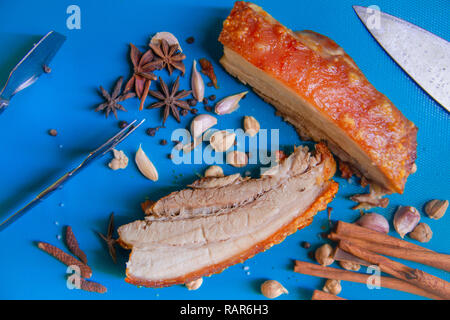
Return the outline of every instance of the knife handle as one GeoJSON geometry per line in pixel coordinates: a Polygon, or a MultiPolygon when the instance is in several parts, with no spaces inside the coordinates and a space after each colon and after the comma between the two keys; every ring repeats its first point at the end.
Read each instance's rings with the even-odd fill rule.
{"type": "Polygon", "coordinates": [[[0,113],[2,113],[6,108],[9,104],[9,100],[4,99],[0,97],[0,113]]]}

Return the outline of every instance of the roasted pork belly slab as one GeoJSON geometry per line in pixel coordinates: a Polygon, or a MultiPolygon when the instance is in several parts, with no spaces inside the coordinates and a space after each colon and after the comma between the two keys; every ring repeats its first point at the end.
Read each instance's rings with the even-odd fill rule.
{"type": "Polygon", "coordinates": [[[299,147],[279,165],[272,168],[258,179],[245,179],[237,175],[219,178],[204,178],[191,183],[190,188],[172,193],[153,204],[144,220],[140,220],[121,226],[118,230],[120,244],[126,248],[132,249],[126,270],[127,282],[137,285],[153,287],[160,287],[184,283],[219,272],[228,267],[245,260],[281,241],[287,236],[308,225],[317,212],[323,210],[336,194],[338,186],[331,178],[335,174],[336,167],[333,157],[324,144],[317,144],[314,154],[310,153],[306,147],[299,147]]]}
{"type": "Polygon", "coordinates": [[[416,141],[417,129],[414,124],[405,118],[389,99],[379,92],[371,85],[351,58],[334,42],[326,37],[311,31],[293,32],[280,24],[258,6],[245,2],[237,2],[224,24],[219,40],[224,46],[224,54],[220,62],[228,72],[253,88],[262,98],[276,107],[284,119],[296,127],[301,136],[307,136],[316,141],[325,141],[332,152],[371,182],[383,188],[388,193],[396,192],[402,193],[408,176],[416,159],[416,141]]]}

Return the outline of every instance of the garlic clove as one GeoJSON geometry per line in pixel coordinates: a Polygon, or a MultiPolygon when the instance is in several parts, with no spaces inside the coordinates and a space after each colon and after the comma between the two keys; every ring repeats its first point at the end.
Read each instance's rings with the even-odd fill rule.
{"type": "Polygon", "coordinates": [[[186,288],[189,290],[195,290],[199,289],[203,282],[203,278],[198,278],[198,279],[185,283],[186,288]]]}
{"type": "Polygon", "coordinates": [[[245,133],[250,136],[252,137],[256,135],[259,131],[260,129],[260,125],[259,123],[254,117],[250,116],[245,116],[244,119],[244,125],[243,123],[245,133]]]}
{"type": "Polygon", "coordinates": [[[272,280],[268,280],[261,284],[261,293],[266,297],[270,299],[273,299],[278,297],[283,294],[288,294],[288,290],[281,285],[278,281],[272,280]]]}
{"type": "Polygon", "coordinates": [[[211,166],[205,171],[204,177],[223,177],[224,175],[223,169],[219,166],[215,165],[211,166]]]}
{"type": "Polygon", "coordinates": [[[143,150],[140,144],[138,151],[136,152],[135,161],[138,168],[141,173],[147,178],[153,181],[157,181],[158,179],[158,173],[152,162],[149,159],[143,150]]]}
{"type": "Polygon", "coordinates": [[[226,163],[235,167],[239,167],[238,168],[246,166],[248,163],[248,158],[247,154],[241,151],[230,151],[232,152],[228,152],[226,156],[226,163]]]}
{"type": "Polygon", "coordinates": [[[197,63],[194,59],[193,64],[191,82],[192,93],[195,99],[199,102],[200,102],[204,99],[204,95],[205,87],[203,79],[200,74],[197,70],[197,63]]]}
{"type": "Polygon", "coordinates": [[[232,147],[234,143],[236,138],[236,134],[234,133],[229,132],[225,130],[220,130],[222,131],[216,131],[210,138],[210,143],[212,148],[217,152],[224,152],[231,148],[232,147]]]}
{"type": "Polygon", "coordinates": [[[394,222],[393,222],[395,230],[397,231],[402,238],[408,233],[412,231],[416,227],[420,220],[420,214],[416,208],[409,206],[400,206],[397,210],[394,216],[394,222]]]}
{"type": "Polygon", "coordinates": [[[218,102],[217,103],[215,107],[215,113],[219,115],[222,115],[231,113],[239,108],[239,101],[249,92],[247,91],[241,93],[226,97],[218,102]]]}
{"type": "Polygon", "coordinates": [[[441,201],[443,200],[430,200],[425,206],[425,211],[428,216],[433,219],[437,220],[443,217],[449,205],[449,201],[447,200],[441,201]]]}
{"type": "Polygon", "coordinates": [[[433,233],[431,229],[428,224],[424,223],[419,223],[409,235],[409,237],[416,240],[420,242],[428,242],[431,240],[433,233]]]}
{"type": "Polygon", "coordinates": [[[323,291],[334,295],[339,295],[337,294],[341,293],[342,289],[341,285],[340,280],[332,279],[328,279],[325,284],[323,288],[323,291]]]}
{"type": "Polygon", "coordinates": [[[124,169],[127,167],[129,159],[128,158],[123,151],[115,150],[117,149],[112,149],[112,150],[114,157],[108,165],[112,170],[124,169]]]}
{"type": "Polygon", "coordinates": [[[326,266],[331,265],[334,261],[333,254],[334,256],[334,250],[329,244],[325,244],[315,250],[315,258],[318,263],[323,266],[326,266]]]}
{"type": "Polygon", "coordinates": [[[151,39],[149,45],[152,44],[158,45],[161,41],[162,40],[166,40],[169,45],[178,45],[178,49],[181,53],[182,51],[182,50],[178,40],[172,33],[168,32],[157,32],[151,39]]]}
{"type": "Polygon", "coordinates": [[[376,231],[387,234],[389,231],[389,224],[386,218],[383,216],[379,214],[375,213],[366,213],[357,220],[355,224],[359,225],[359,226],[363,227],[376,231]]]}
{"type": "Polygon", "coordinates": [[[190,128],[191,134],[194,140],[197,138],[201,137],[202,134],[207,130],[213,126],[217,124],[217,118],[208,114],[202,114],[197,116],[192,120],[190,128]]]}

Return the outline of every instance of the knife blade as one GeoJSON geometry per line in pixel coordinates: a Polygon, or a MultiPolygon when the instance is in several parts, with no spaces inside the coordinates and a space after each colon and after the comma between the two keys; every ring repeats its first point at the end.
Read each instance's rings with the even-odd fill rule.
{"type": "Polygon", "coordinates": [[[44,66],[48,66],[54,56],[66,39],[65,36],[54,31],[50,31],[37,43],[32,48],[11,71],[4,87],[0,91],[0,114],[8,106],[11,99],[16,93],[24,89],[34,83],[44,71],[44,66]]]}
{"type": "Polygon", "coordinates": [[[448,111],[450,111],[450,42],[437,36],[432,33],[413,24],[370,7],[353,6],[356,13],[368,30],[379,44],[404,71],[426,92],[437,102],[448,111]]]}

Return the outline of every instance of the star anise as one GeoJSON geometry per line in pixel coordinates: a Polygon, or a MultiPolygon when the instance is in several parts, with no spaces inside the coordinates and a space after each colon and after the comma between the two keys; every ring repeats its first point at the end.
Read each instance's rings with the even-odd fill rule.
{"type": "Polygon", "coordinates": [[[125,87],[125,92],[128,92],[134,90],[139,99],[141,99],[141,105],[140,110],[142,110],[144,101],[148,93],[148,89],[152,80],[157,80],[156,76],[151,72],[155,70],[163,68],[163,63],[159,59],[155,60],[152,50],[148,50],[143,54],[132,44],[130,42],[130,58],[132,62],[133,66],[133,75],[128,81],[125,87]]]}
{"type": "Polygon", "coordinates": [[[180,70],[184,76],[185,71],[185,67],[182,61],[187,57],[183,53],[179,51],[179,44],[169,45],[165,39],[161,39],[161,41],[156,44],[150,44],[151,49],[153,50],[154,54],[159,57],[155,57],[155,61],[160,61],[162,64],[162,68],[167,68],[170,76],[174,69],[174,68],[180,70]]]}
{"type": "Polygon", "coordinates": [[[107,243],[109,253],[115,264],[117,262],[116,258],[116,254],[115,247],[116,241],[113,237],[114,229],[114,213],[111,213],[110,218],[108,225],[107,235],[106,236],[99,232],[98,231],[99,236],[107,243]]]}
{"type": "Polygon", "coordinates": [[[146,108],[150,109],[164,107],[163,118],[163,126],[165,122],[170,112],[171,112],[178,122],[180,122],[180,117],[178,107],[183,109],[190,110],[189,104],[185,101],[179,99],[184,98],[191,94],[191,91],[183,90],[178,92],[179,84],[179,75],[172,86],[171,92],[161,76],[159,79],[161,90],[157,91],[149,90],[149,94],[162,101],[154,103],[146,108]]]}
{"type": "Polygon", "coordinates": [[[100,111],[104,111],[107,118],[112,111],[117,119],[117,110],[127,111],[126,109],[119,103],[127,99],[131,98],[135,96],[135,94],[130,92],[128,93],[120,94],[122,89],[123,77],[120,77],[117,81],[113,90],[112,94],[110,94],[100,85],[100,91],[102,95],[106,101],[98,106],[95,110],[96,112],[100,111]]]}

